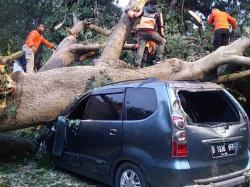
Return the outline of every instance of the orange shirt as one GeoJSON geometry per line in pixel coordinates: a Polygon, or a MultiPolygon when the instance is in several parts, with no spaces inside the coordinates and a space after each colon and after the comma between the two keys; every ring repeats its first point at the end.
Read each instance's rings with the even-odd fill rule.
{"type": "Polygon", "coordinates": [[[34,46],[37,50],[38,48],[42,42],[44,44],[49,48],[52,48],[53,46],[53,44],[52,44],[45,39],[37,30],[34,30],[30,32],[25,43],[28,48],[31,48],[29,47],[34,46]]]}
{"type": "Polygon", "coordinates": [[[214,23],[215,27],[215,30],[223,28],[228,29],[229,29],[229,22],[232,25],[233,29],[237,29],[237,24],[235,19],[225,12],[218,10],[213,10],[211,15],[210,15],[208,20],[208,24],[210,24],[214,23]]]}

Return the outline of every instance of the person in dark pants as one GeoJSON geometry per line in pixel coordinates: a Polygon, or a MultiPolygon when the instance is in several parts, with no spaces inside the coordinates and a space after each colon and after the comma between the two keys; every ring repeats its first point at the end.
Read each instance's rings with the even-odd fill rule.
{"type": "Polygon", "coordinates": [[[236,28],[237,30],[237,24],[236,20],[227,13],[223,11],[221,11],[217,8],[213,8],[212,12],[208,19],[208,24],[214,24],[215,29],[214,36],[214,43],[213,41],[214,50],[215,50],[221,46],[223,46],[228,45],[230,34],[229,28],[229,24],[233,25],[232,26],[233,32],[236,28]]]}
{"type": "Polygon", "coordinates": [[[156,61],[160,61],[163,60],[163,56],[164,48],[166,41],[164,38],[163,19],[162,14],[158,7],[157,6],[157,1],[155,0],[149,0],[148,4],[139,12],[136,12],[132,10],[126,10],[127,13],[130,18],[134,19],[141,18],[138,28],[138,42],[139,46],[137,50],[136,60],[136,64],[139,68],[141,65],[146,44],[150,41],[154,41],[158,46],[157,45],[156,61]]]}
{"type": "MultiPolygon", "coordinates": [[[[221,45],[222,46],[228,45],[230,36],[229,25],[230,23],[232,26],[232,31],[233,33],[236,28],[237,30],[237,24],[236,20],[227,13],[218,9],[217,7],[214,7],[211,14],[208,19],[208,24],[213,24],[214,26],[215,31],[214,32],[214,39],[213,44],[214,50],[218,49],[221,45]]],[[[219,76],[224,75],[228,68],[228,65],[224,64],[226,65],[221,65],[215,70],[213,74],[219,76]]]]}

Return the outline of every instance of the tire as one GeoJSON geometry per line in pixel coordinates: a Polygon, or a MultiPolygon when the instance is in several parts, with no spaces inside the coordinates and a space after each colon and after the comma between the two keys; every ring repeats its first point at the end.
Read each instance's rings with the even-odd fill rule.
{"type": "Polygon", "coordinates": [[[132,186],[133,187],[150,187],[149,183],[145,175],[139,167],[134,164],[130,163],[123,163],[118,169],[116,173],[115,183],[115,187],[131,187],[131,185],[131,184],[135,183],[132,186]],[[125,179],[126,177],[124,176],[127,176],[127,179],[125,179]]]}

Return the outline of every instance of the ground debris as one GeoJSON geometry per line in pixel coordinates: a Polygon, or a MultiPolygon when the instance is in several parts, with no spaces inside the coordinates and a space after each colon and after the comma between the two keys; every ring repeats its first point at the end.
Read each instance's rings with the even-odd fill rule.
{"type": "Polygon", "coordinates": [[[33,160],[31,161],[25,160],[27,161],[11,162],[0,162],[0,187],[45,187],[43,186],[50,187],[104,187],[104,185],[98,183],[82,177],[56,169],[52,167],[48,167],[47,165],[43,167],[39,162],[33,160]]]}

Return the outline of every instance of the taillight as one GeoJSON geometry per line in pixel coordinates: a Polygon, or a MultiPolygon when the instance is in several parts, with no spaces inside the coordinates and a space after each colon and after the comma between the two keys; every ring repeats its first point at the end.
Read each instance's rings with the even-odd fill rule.
{"type": "Polygon", "coordinates": [[[181,129],[185,129],[186,125],[185,120],[185,118],[181,116],[172,116],[172,121],[177,128],[181,129]]]}
{"type": "Polygon", "coordinates": [[[175,157],[187,157],[188,155],[188,151],[187,144],[180,144],[175,141],[173,141],[172,146],[173,146],[172,149],[172,156],[175,157]]]}
{"type": "Polygon", "coordinates": [[[185,118],[181,116],[172,116],[172,121],[174,125],[173,131],[172,142],[172,156],[175,157],[187,157],[188,155],[187,139],[186,134],[186,130],[185,132],[186,125],[185,118]]]}
{"type": "Polygon", "coordinates": [[[185,144],[187,140],[186,139],[186,133],[183,129],[182,131],[178,131],[175,135],[175,137],[177,141],[178,142],[182,144],[185,144]]]}

